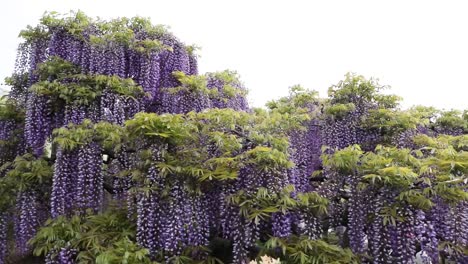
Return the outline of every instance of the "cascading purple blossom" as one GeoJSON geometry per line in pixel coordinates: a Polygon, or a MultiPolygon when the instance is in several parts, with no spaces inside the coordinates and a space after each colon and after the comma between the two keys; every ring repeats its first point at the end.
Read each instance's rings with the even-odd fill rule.
{"type": "Polygon", "coordinates": [[[290,183],[295,185],[297,191],[302,192],[307,192],[312,190],[310,182],[310,177],[314,171],[319,169],[321,165],[320,159],[321,149],[321,140],[320,131],[317,122],[308,122],[306,125],[306,131],[294,131],[290,136],[291,160],[294,162],[295,166],[290,172],[290,183]]]}
{"type": "Polygon", "coordinates": [[[76,198],[77,176],[78,161],[77,154],[78,150],[68,151],[61,149],[63,148],[58,148],[56,156],[56,161],[54,165],[54,172],[51,197],[51,216],[54,218],[60,215],[71,215],[75,208],[73,206],[76,198]]]}
{"type": "Polygon", "coordinates": [[[217,90],[218,94],[215,98],[212,99],[212,107],[217,108],[229,108],[237,110],[242,110],[244,111],[248,109],[248,104],[246,99],[244,95],[237,93],[228,95],[224,90],[225,86],[239,90],[236,92],[245,92],[246,90],[242,84],[233,73],[226,71],[219,73],[209,73],[205,74],[207,81],[207,86],[208,88],[217,90]],[[224,75],[222,74],[229,75],[230,80],[225,80],[217,75],[224,75]]]}
{"type": "Polygon", "coordinates": [[[209,215],[214,213],[208,210],[209,206],[204,202],[203,197],[197,196],[191,199],[192,202],[190,204],[191,208],[186,209],[185,211],[192,211],[192,217],[188,223],[187,236],[187,245],[202,246],[207,246],[210,233],[210,222],[209,215]]]}
{"type": "Polygon", "coordinates": [[[356,132],[357,126],[356,121],[352,118],[345,118],[341,120],[330,121],[326,122],[322,131],[323,144],[330,147],[335,148],[341,149],[354,144],[358,143],[357,133],[356,132]]]}
{"type": "Polygon", "coordinates": [[[232,241],[233,245],[233,263],[239,264],[242,263],[246,263],[248,250],[252,245],[251,241],[257,238],[254,234],[255,229],[255,225],[245,219],[240,215],[238,206],[230,204],[226,202],[228,196],[235,194],[237,189],[232,185],[223,186],[223,189],[220,195],[220,200],[225,202],[220,203],[220,223],[223,237],[232,241]]]}
{"type": "Polygon", "coordinates": [[[459,203],[456,207],[454,211],[454,216],[456,217],[455,232],[455,243],[459,245],[466,246],[464,247],[468,246],[468,203],[464,201],[459,203]]]}
{"type": "Polygon", "coordinates": [[[191,214],[190,209],[185,207],[183,203],[186,193],[182,190],[183,186],[179,184],[175,184],[171,189],[168,199],[166,202],[164,214],[160,219],[161,228],[159,242],[163,250],[169,254],[167,255],[178,255],[181,253],[184,236],[184,225],[191,214]],[[187,211],[183,209],[188,209],[187,211]]]}
{"type": "Polygon", "coordinates": [[[76,257],[77,251],[73,249],[67,248],[61,248],[58,257],[58,263],[61,264],[72,264],[76,263],[76,257]]]}
{"type": "Polygon", "coordinates": [[[190,68],[188,74],[191,75],[198,75],[198,64],[197,57],[192,53],[189,54],[189,66],[190,68]]]}
{"type": "Polygon", "coordinates": [[[271,223],[272,221],[272,230],[273,236],[278,237],[287,237],[291,235],[292,233],[292,218],[290,214],[289,214],[276,213],[272,215],[271,223]]]}
{"type": "Polygon", "coordinates": [[[83,122],[83,120],[87,118],[87,110],[85,106],[73,104],[74,105],[68,105],[65,107],[64,120],[62,125],[66,125],[70,123],[75,124],[79,124],[83,122]]]}
{"type": "MultiPolygon", "coordinates": [[[[224,201],[220,205],[220,213],[219,220],[223,237],[232,241],[233,245],[233,263],[247,263],[247,255],[261,235],[261,227],[266,226],[270,223],[263,220],[256,222],[246,218],[240,214],[240,208],[236,205],[229,203],[227,197],[235,194],[240,190],[244,191],[247,195],[255,195],[260,187],[267,188],[274,192],[280,192],[288,183],[288,174],[284,171],[280,172],[264,171],[257,169],[251,165],[246,165],[240,169],[238,177],[236,180],[222,187],[218,200],[224,201]]],[[[277,236],[284,237],[292,233],[292,220],[290,215],[283,215],[278,213],[273,215],[271,222],[271,227],[277,236]]]]}
{"type": "MultiPolygon", "coordinates": [[[[0,120],[0,141],[8,142],[12,142],[14,136],[18,136],[15,130],[18,130],[18,124],[13,120],[0,120]]],[[[0,164],[4,164],[4,163],[12,160],[16,155],[20,155],[22,151],[21,143],[21,137],[18,144],[7,148],[4,144],[0,150],[0,164]]]]}
{"type": "MultiPolygon", "coordinates": [[[[158,239],[160,237],[161,225],[160,226],[161,217],[164,217],[164,207],[160,202],[159,195],[154,191],[150,191],[147,195],[143,194],[138,194],[137,198],[138,200],[137,205],[137,241],[139,245],[149,249],[151,255],[154,255],[162,246],[158,239]]],[[[158,186],[158,171],[154,168],[150,168],[148,175],[149,179],[151,179],[153,185],[158,186]]]]}
{"type": "Polygon", "coordinates": [[[117,124],[123,125],[123,124],[126,119],[124,104],[123,100],[118,95],[111,93],[107,90],[105,90],[101,98],[100,105],[100,119],[107,122],[117,124]]]}
{"type": "Polygon", "coordinates": [[[80,147],[78,151],[78,162],[76,188],[76,202],[77,208],[83,212],[87,209],[91,209],[95,212],[98,212],[101,208],[103,196],[103,178],[102,165],[103,161],[101,148],[96,142],[92,142],[80,147]]]}
{"type": "Polygon", "coordinates": [[[436,263],[439,261],[438,242],[437,235],[434,229],[434,226],[429,216],[430,212],[424,212],[421,210],[416,211],[415,226],[415,231],[417,235],[421,250],[421,257],[424,263],[436,263]]]}
{"type": "Polygon", "coordinates": [[[0,215],[0,264],[4,264],[7,252],[7,231],[8,227],[7,224],[8,214],[5,212],[1,212],[0,215]]]}
{"type": "Polygon", "coordinates": [[[163,97],[165,101],[162,104],[162,112],[165,113],[165,112],[177,114],[183,114],[187,113],[191,111],[201,112],[202,110],[210,108],[212,104],[208,96],[200,92],[183,90],[176,93],[168,92],[164,92],[163,97]]]}
{"type": "Polygon", "coordinates": [[[18,213],[15,223],[16,251],[21,255],[27,254],[30,250],[30,246],[26,243],[35,235],[37,229],[41,222],[38,216],[37,194],[33,191],[26,191],[18,194],[17,204],[17,208],[16,212],[18,213]]]}
{"type": "Polygon", "coordinates": [[[139,56],[140,70],[137,77],[138,83],[140,83],[144,90],[146,92],[150,94],[151,98],[155,99],[158,95],[159,90],[160,86],[161,76],[160,70],[161,66],[161,54],[153,54],[148,57],[139,56]]]}
{"type": "Polygon", "coordinates": [[[366,218],[366,206],[364,193],[360,192],[357,188],[356,178],[351,181],[351,193],[348,204],[348,217],[349,221],[348,228],[348,233],[350,242],[350,247],[354,253],[359,254],[364,253],[365,249],[364,245],[365,243],[365,234],[364,230],[366,218]]]}
{"type": "Polygon", "coordinates": [[[29,98],[27,104],[26,114],[25,137],[27,146],[32,149],[33,153],[37,156],[42,155],[44,146],[46,141],[48,137],[51,132],[51,117],[49,116],[50,108],[49,104],[46,97],[32,94],[29,98]]]}
{"type": "Polygon", "coordinates": [[[319,239],[323,231],[322,227],[320,223],[320,219],[313,215],[310,211],[306,210],[302,210],[297,213],[297,223],[296,223],[299,233],[304,235],[308,237],[313,240],[315,239],[319,239]]]}
{"type": "Polygon", "coordinates": [[[29,85],[31,85],[37,81],[38,81],[38,77],[36,73],[35,72],[39,64],[43,62],[47,59],[47,48],[48,44],[47,43],[48,39],[40,39],[30,44],[29,49],[28,48],[29,54],[28,60],[29,64],[28,67],[28,71],[29,79],[28,77],[29,85]]]}
{"type": "Polygon", "coordinates": [[[398,212],[403,219],[402,221],[398,221],[396,227],[396,236],[393,237],[395,241],[393,250],[392,255],[396,263],[411,263],[416,253],[416,248],[415,243],[416,239],[416,235],[414,230],[415,224],[414,219],[415,221],[414,214],[412,208],[404,208],[398,212]]]}
{"type": "Polygon", "coordinates": [[[385,249],[389,243],[386,230],[387,231],[383,218],[380,213],[383,206],[383,198],[382,194],[378,193],[373,200],[372,205],[369,209],[370,213],[374,216],[370,224],[369,229],[367,234],[368,238],[368,242],[369,254],[372,258],[372,263],[378,264],[382,263],[386,263],[386,258],[391,255],[391,251],[385,249]]]}

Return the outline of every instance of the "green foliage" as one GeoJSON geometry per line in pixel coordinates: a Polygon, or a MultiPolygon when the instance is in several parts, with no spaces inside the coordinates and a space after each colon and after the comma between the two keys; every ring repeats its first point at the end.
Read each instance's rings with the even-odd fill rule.
{"type": "Polygon", "coordinates": [[[91,19],[87,16],[81,11],[76,12],[72,11],[67,15],[69,16],[63,18],[59,18],[59,13],[55,12],[45,12],[43,16],[40,20],[41,24],[49,29],[65,29],[72,35],[78,37],[84,33],[87,28],[91,23],[91,19]]]}
{"type": "Polygon", "coordinates": [[[338,119],[342,118],[348,114],[349,113],[355,111],[356,108],[355,107],[354,103],[348,103],[344,104],[336,103],[338,104],[327,105],[324,110],[326,114],[334,118],[338,118],[338,119]]]}
{"type": "Polygon", "coordinates": [[[0,178],[0,197],[2,197],[0,200],[0,211],[5,212],[6,212],[11,208],[13,207],[16,202],[16,182],[5,177],[0,178]]]}
{"type": "Polygon", "coordinates": [[[381,212],[386,222],[394,223],[401,220],[396,213],[399,208],[409,205],[428,211],[434,204],[434,199],[442,198],[447,203],[454,204],[468,199],[468,194],[464,189],[464,183],[467,179],[468,155],[463,149],[466,143],[466,136],[441,136],[437,138],[432,138],[425,135],[418,135],[414,141],[423,148],[417,150],[403,149],[378,145],[374,151],[368,152],[362,152],[358,146],[352,146],[327,154],[322,155],[323,164],[344,176],[349,175],[357,175],[360,180],[359,189],[363,191],[391,190],[399,193],[392,204],[381,212]]]}
{"type": "MultiPolygon", "coordinates": [[[[116,245],[125,244],[130,245],[135,238],[135,225],[127,219],[126,211],[122,210],[120,211],[109,211],[105,213],[96,215],[89,215],[83,225],[84,227],[84,231],[76,242],[78,248],[82,249],[78,255],[78,260],[82,263],[93,263],[102,253],[109,250],[113,250],[116,245]]],[[[146,251],[141,252],[133,245],[134,254],[141,254],[146,251]]],[[[136,259],[141,258],[147,254],[140,257],[134,256],[136,259]]],[[[117,249],[119,252],[121,249],[117,249]]]]}
{"type": "Polygon", "coordinates": [[[149,56],[153,53],[158,53],[162,51],[167,50],[172,52],[173,51],[172,47],[164,45],[161,41],[157,40],[149,39],[146,39],[142,40],[137,40],[133,41],[130,45],[130,48],[134,49],[137,52],[141,54],[146,54],[144,55],[149,56]]]}
{"type": "Polygon", "coordinates": [[[90,119],[86,119],[80,124],[68,124],[68,125],[54,130],[53,133],[54,137],[53,142],[56,143],[64,149],[71,150],[92,142],[98,142],[105,150],[118,150],[121,146],[122,140],[125,136],[123,128],[118,125],[106,122],[92,123],[90,119]]]}
{"type": "Polygon", "coordinates": [[[165,50],[173,51],[171,47],[166,46],[158,40],[153,39],[158,38],[164,35],[169,35],[166,27],[161,25],[152,25],[150,19],[141,17],[127,18],[123,17],[123,18],[114,19],[110,21],[102,21],[98,20],[93,22],[99,30],[99,35],[91,35],[90,38],[91,43],[105,48],[107,45],[111,45],[114,43],[122,44],[140,53],[149,55],[153,52],[159,52],[165,50]],[[148,38],[144,39],[137,39],[135,34],[143,31],[148,34],[148,38]]]}
{"type": "Polygon", "coordinates": [[[450,147],[454,148],[457,151],[468,151],[468,135],[453,136],[445,135],[440,135],[436,138],[423,134],[419,134],[414,136],[413,140],[415,144],[419,147],[424,150],[434,151],[437,149],[444,149],[450,147]]]}
{"type": "Polygon", "coordinates": [[[277,256],[281,258],[282,263],[291,264],[330,264],[353,263],[360,263],[358,257],[353,254],[349,248],[343,248],[339,246],[323,240],[312,240],[307,237],[301,236],[291,236],[287,238],[282,238],[272,237],[263,245],[264,249],[260,252],[262,254],[266,253],[271,256],[277,256]],[[277,254],[278,250],[280,250],[281,254],[277,254]]]}
{"type": "Polygon", "coordinates": [[[41,39],[48,39],[55,30],[63,30],[76,38],[90,43],[98,47],[105,49],[112,47],[117,43],[128,47],[142,54],[149,55],[154,52],[157,53],[164,50],[172,51],[172,48],[165,45],[160,41],[156,39],[169,34],[166,27],[159,25],[154,26],[148,18],[137,17],[131,18],[120,18],[107,21],[90,18],[80,11],[75,12],[71,10],[70,14],[61,15],[56,12],[46,12],[41,19],[39,25],[35,27],[28,26],[25,30],[22,30],[19,36],[25,39],[26,43],[32,43],[41,39]],[[136,34],[143,31],[148,35],[148,38],[142,39],[137,38],[136,34]]]}
{"type": "Polygon", "coordinates": [[[189,94],[194,94],[205,95],[212,99],[218,99],[227,102],[228,100],[237,96],[246,96],[247,90],[241,88],[237,88],[236,85],[240,84],[236,73],[226,70],[227,71],[212,73],[208,73],[205,75],[197,76],[199,75],[187,75],[183,72],[179,71],[176,71],[172,73],[175,78],[182,84],[177,87],[173,87],[163,88],[172,94],[176,94],[181,92],[189,94]],[[220,89],[207,87],[207,78],[216,78],[224,83],[224,84],[220,89]]]}
{"type": "MultiPolygon", "coordinates": [[[[207,247],[201,246],[189,246],[184,249],[180,255],[169,258],[166,263],[177,264],[224,264],[221,260],[211,255],[212,254],[211,250],[207,247]],[[200,255],[205,256],[202,260],[195,258],[196,255],[200,255]]],[[[164,261],[163,258],[160,258],[161,263],[164,261]]]]}
{"type": "MultiPolygon", "coordinates": [[[[235,135],[231,135],[217,131],[209,131],[209,123],[201,123],[208,120],[202,120],[195,112],[187,116],[166,114],[160,115],[155,114],[139,113],[131,120],[126,123],[126,130],[130,139],[136,142],[143,137],[154,144],[167,147],[161,149],[162,153],[162,160],[153,160],[152,154],[142,158],[142,160],[146,160],[139,169],[143,173],[151,166],[155,166],[163,177],[178,175],[181,177],[191,177],[195,180],[194,185],[190,188],[197,189],[197,182],[201,182],[217,180],[222,181],[236,178],[238,169],[238,158],[235,158],[235,152],[240,149],[241,145],[238,139],[235,135]],[[209,157],[207,146],[200,143],[216,144],[221,154],[215,157],[209,157]],[[167,148],[172,151],[166,151],[167,148]]],[[[145,179],[141,173],[134,173],[134,179],[140,181],[145,179]]]]}
{"type": "Polygon", "coordinates": [[[183,91],[190,93],[196,93],[205,94],[211,96],[217,95],[217,90],[207,88],[207,82],[205,76],[191,75],[187,75],[183,72],[179,71],[176,71],[171,74],[182,84],[178,87],[169,88],[165,88],[171,93],[177,93],[183,91]]]}
{"type": "Polygon", "coordinates": [[[109,248],[101,253],[98,254],[95,260],[95,264],[142,264],[157,263],[150,260],[149,255],[149,250],[144,248],[139,247],[135,242],[127,238],[118,241],[113,244],[113,247],[109,248]]]}
{"type": "Polygon", "coordinates": [[[451,129],[450,128],[458,129],[462,129],[462,131],[467,131],[468,129],[468,122],[466,118],[466,112],[464,113],[460,112],[462,111],[455,110],[452,110],[448,111],[440,111],[439,116],[436,120],[435,124],[434,125],[438,127],[451,129]]]}
{"type": "Polygon", "coordinates": [[[281,98],[277,100],[267,102],[266,106],[270,111],[274,113],[278,113],[286,115],[291,115],[306,114],[310,120],[311,119],[317,116],[318,107],[320,103],[318,96],[318,92],[313,90],[309,90],[304,88],[299,85],[296,85],[289,88],[289,96],[281,98]]]}
{"type": "Polygon", "coordinates": [[[431,178],[419,174],[422,163],[421,158],[418,158],[416,153],[406,149],[402,149],[387,147],[378,145],[374,152],[369,152],[364,155],[360,161],[361,165],[359,171],[362,176],[362,182],[364,186],[370,184],[373,188],[382,189],[398,190],[399,194],[395,199],[395,203],[381,212],[385,223],[389,222],[394,224],[397,220],[402,221],[397,213],[397,208],[406,204],[425,210],[429,210],[433,205],[431,194],[427,193],[422,184],[431,184],[431,178]]]}
{"type": "Polygon", "coordinates": [[[416,129],[418,125],[423,125],[428,124],[429,120],[424,116],[428,113],[420,112],[418,110],[412,109],[407,111],[403,111],[392,109],[381,108],[377,109],[370,110],[368,114],[363,121],[363,125],[362,126],[366,129],[379,129],[382,135],[386,136],[387,143],[391,137],[407,130],[416,129]]]}
{"type": "Polygon", "coordinates": [[[296,198],[293,198],[292,194],[295,190],[294,186],[289,185],[278,192],[266,188],[260,187],[255,194],[249,193],[242,190],[235,194],[231,195],[227,198],[228,202],[239,207],[239,212],[244,218],[257,224],[269,218],[273,213],[280,212],[285,214],[296,209],[299,209],[312,212],[316,216],[322,216],[327,214],[329,201],[315,192],[303,193],[296,193],[296,198]]]}
{"type": "Polygon", "coordinates": [[[414,138],[416,143],[423,147],[420,150],[431,153],[422,159],[422,165],[420,170],[422,174],[434,175],[434,179],[424,191],[433,195],[437,195],[450,204],[468,200],[468,193],[465,189],[466,182],[468,179],[468,166],[467,137],[466,135],[456,136],[457,137],[444,135],[434,138],[430,138],[424,135],[420,135],[414,138]]]}
{"type": "Polygon", "coordinates": [[[316,216],[320,216],[329,214],[328,213],[328,209],[329,203],[328,199],[322,196],[315,192],[308,192],[306,193],[298,193],[297,196],[297,201],[298,199],[297,206],[303,211],[310,211],[316,216]]]}
{"type": "Polygon", "coordinates": [[[445,254],[443,255],[447,254],[448,256],[452,256],[456,255],[461,256],[467,256],[468,254],[468,247],[466,246],[464,246],[458,243],[454,243],[447,241],[441,241],[438,246],[438,250],[440,251],[444,251],[445,254]]]}
{"type": "Polygon", "coordinates": [[[46,62],[39,64],[37,71],[40,77],[40,81],[31,86],[31,90],[38,94],[52,97],[52,101],[56,103],[62,100],[68,104],[72,103],[80,105],[86,105],[90,104],[106,90],[110,91],[116,94],[135,99],[144,96],[142,87],[138,85],[130,78],[124,79],[117,76],[81,74],[76,66],[69,62],[57,57],[53,57],[46,62]]]}
{"type": "Polygon", "coordinates": [[[62,248],[75,248],[77,242],[81,237],[81,235],[85,228],[83,219],[75,215],[69,219],[64,216],[60,216],[54,219],[47,220],[44,226],[40,228],[36,235],[29,242],[34,248],[34,255],[39,256],[44,256],[49,253],[58,254],[58,250],[62,248]]]}
{"type": "Polygon", "coordinates": [[[399,214],[398,211],[398,207],[394,205],[390,206],[386,206],[381,209],[379,213],[383,218],[383,224],[385,225],[389,225],[396,226],[397,222],[404,222],[406,219],[399,214]]]}
{"type": "Polygon", "coordinates": [[[359,145],[353,145],[340,150],[337,150],[331,154],[326,154],[326,152],[330,150],[328,147],[323,147],[322,152],[324,153],[321,157],[324,165],[332,168],[336,170],[345,174],[353,174],[357,168],[359,160],[364,152],[361,149],[359,145]]]}
{"type": "Polygon", "coordinates": [[[0,121],[12,120],[19,123],[24,122],[25,114],[25,112],[23,108],[22,108],[14,101],[5,96],[1,96],[3,97],[0,97],[0,121]]]}
{"type": "Polygon", "coordinates": [[[238,87],[243,87],[238,74],[236,71],[227,70],[223,70],[225,71],[221,71],[212,73],[207,73],[205,74],[205,78],[213,78],[217,80],[221,80],[224,84],[220,91],[223,95],[224,96],[228,98],[232,98],[239,95],[240,96],[246,96],[248,91],[246,89],[242,88],[236,88],[238,87]]]}
{"type": "Polygon", "coordinates": [[[192,57],[197,57],[199,56],[195,53],[201,49],[201,47],[197,45],[188,45],[187,44],[186,49],[189,55],[194,56],[192,57]]]}
{"type": "Polygon", "coordinates": [[[197,190],[201,183],[209,181],[223,181],[235,179],[240,168],[249,164],[254,164],[259,171],[270,171],[277,174],[292,166],[288,156],[288,142],[283,133],[288,129],[288,116],[277,113],[272,116],[265,112],[252,113],[240,112],[229,109],[211,109],[199,113],[193,112],[184,115],[144,113],[137,114],[133,120],[127,121],[125,128],[131,141],[137,144],[143,136],[147,141],[160,146],[167,146],[162,149],[162,160],[153,160],[152,155],[147,155],[140,167],[138,172],[133,172],[134,180],[144,181],[145,177],[141,177],[150,166],[155,166],[163,177],[173,176],[194,178],[191,189],[197,190]],[[284,130],[279,130],[275,125],[282,122],[284,130]],[[214,147],[218,155],[211,156],[214,147]],[[252,147],[248,150],[243,148],[248,144],[252,147]],[[271,133],[273,129],[278,129],[278,132],[271,133]]]}
{"type": "MultiPolygon", "coordinates": [[[[29,87],[29,73],[15,73],[10,76],[4,79],[5,85],[10,86],[14,89],[16,94],[19,95],[24,95],[29,87]]],[[[14,102],[17,103],[19,102],[14,102]]]]}
{"type": "Polygon", "coordinates": [[[392,95],[384,95],[379,92],[388,87],[378,84],[378,80],[372,79],[367,80],[364,76],[349,73],[345,75],[345,79],[341,81],[336,85],[331,86],[328,91],[328,95],[332,104],[344,104],[353,103],[358,105],[364,102],[368,102],[373,103],[382,108],[393,108],[397,106],[400,99],[399,97],[392,95]]]}
{"type": "Polygon", "coordinates": [[[432,120],[436,118],[436,115],[438,111],[437,109],[433,107],[430,107],[418,105],[410,108],[409,110],[411,113],[416,115],[420,117],[421,119],[432,120]]]}
{"type": "Polygon", "coordinates": [[[286,153],[282,152],[279,150],[268,147],[258,146],[254,148],[245,152],[243,156],[247,159],[246,164],[253,164],[258,167],[263,171],[277,170],[283,168],[289,168],[293,167],[293,163],[289,159],[286,153]]]}
{"type": "MultiPolygon", "coordinates": [[[[150,259],[148,249],[142,248],[138,246],[135,240],[135,220],[127,218],[125,210],[117,209],[112,209],[103,213],[95,215],[90,214],[82,217],[76,215],[69,218],[62,216],[53,219],[49,219],[46,223],[29,242],[34,248],[34,255],[39,256],[44,256],[50,253],[52,256],[56,256],[61,248],[73,249],[78,251],[77,258],[78,263],[115,264],[132,264],[149,263],[147,264],[165,263],[164,252],[159,252],[156,256],[155,261],[150,259]]],[[[205,247],[188,247],[183,250],[181,255],[172,257],[169,263],[206,264],[223,264],[220,260],[210,255],[211,251],[205,247]],[[207,257],[203,261],[193,258],[195,252],[207,257]]]]}
{"type": "Polygon", "coordinates": [[[30,154],[24,154],[26,155],[16,157],[13,161],[4,163],[0,168],[0,172],[5,173],[5,176],[0,177],[0,198],[0,210],[7,210],[15,204],[17,194],[22,192],[33,191],[43,191],[51,186],[53,172],[52,168],[46,160],[42,158],[37,158],[30,154]]]}
{"type": "Polygon", "coordinates": [[[28,25],[25,30],[21,30],[19,35],[17,36],[23,38],[27,44],[30,44],[36,41],[41,40],[45,40],[49,38],[50,37],[50,33],[47,27],[43,25],[39,25],[35,27],[28,25]]]}
{"type": "Polygon", "coordinates": [[[31,154],[25,154],[25,155],[16,157],[14,161],[10,163],[7,163],[2,166],[4,168],[11,168],[7,173],[5,178],[1,180],[10,180],[15,182],[16,189],[20,192],[46,184],[50,184],[52,178],[53,172],[51,167],[47,161],[41,158],[37,159],[31,154]]]}
{"type": "Polygon", "coordinates": [[[46,223],[29,242],[34,248],[34,254],[37,256],[44,256],[49,253],[57,255],[61,248],[68,248],[78,250],[77,260],[81,263],[150,263],[147,250],[136,246],[135,241],[135,227],[132,221],[128,220],[124,210],[110,210],[104,213],[96,215],[89,215],[82,217],[76,215],[69,218],[62,216],[53,219],[49,219],[46,223]]]}
{"type": "Polygon", "coordinates": [[[65,78],[67,76],[71,75],[78,74],[80,71],[79,67],[68,61],[67,61],[60,57],[56,56],[50,56],[45,62],[41,63],[37,66],[36,73],[41,81],[45,81],[50,79],[54,80],[55,79],[65,78]]]}
{"type": "Polygon", "coordinates": [[[160,142],[170,143],[176,145],[184,141],[193,137],[198,128],[186,121],[182,115],[164,114],[160,115],[153,113],[137,113],[133,119],[126,122],[125,127],[131,139],[142,137],[146,137],[149,139],[154,139],[160,142]]]}

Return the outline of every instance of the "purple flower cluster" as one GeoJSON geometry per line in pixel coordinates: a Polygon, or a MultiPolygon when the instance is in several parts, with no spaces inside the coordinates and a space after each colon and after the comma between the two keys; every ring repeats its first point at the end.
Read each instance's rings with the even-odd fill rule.
{"type": "MultiPolygon", "coordinates": [[[[180,254],[186,246],[204,246],[208,245],[209,230],[209,212],[205,206],[206,204],[203,198],[199,194],[191,193],[185,188],[182,179],[177,179],[178,175],[171,175],[171,181],[161,177],[157,168],[153,166],[148,171],[147,178],[149,183],[146,187],[152,189],[146,194],[139,194],[137,197],[137,241],[140,245],[149,249],[152,256],[161,251],[168,257],[180,254]],[[168,188],[170,189],[167,196],[163,195],[162,191],[168,188]]],[[[155,147],[155,160],[161,160],[160,151],[155,147]]]]}
{"type": "Polygon", "coordinates": [[[419,210],[416,213],[416,219],[415,230],[420,246],[422,254],[421,255],[424,263],[437,263],[439,260],[438,246],[439,242],[435,231],[433,222],[431,221],[430,212],[426,212],[419,210]]]}
{"type": "Polygon", "coordinates": [[[321,165],[320,157],[321,153],[322,139],[318,122],[314,121],[310,121],[305,124],[307,131],[293,131],[289,137],[290,141],[291,154],[290,157],[295,165],[289,172],[289,182],[295,186],[297,191],[302,192],[307,192],[312,190],[312,187],[310,183],[310,177],[314,171],[320,169],[321,165]]]}
{"type": "Polygon", "coordinates": [[[272,230],[273,236],[278,237],[287,237],[291,235],[292,233],[292,218],[290,214],[276,213],[272,215],[271,223],[272,221],[272,230]]]}
{"type": "Polygon", "coordinates": [[[18,155],[22,155],[24,152],[24,138],[22,134],[23,130],[23,123],[15,122],[17,121],[6,119],[8,120],[0,120],[0,140],[10,144],[3,144],[0,153],[0,164],[5,164],[5,162],[11,161],[18,155]],[[16,144],[11,144],[13,142],[16,144]]]}
{"type": "Polygon", "coordinates": [[[323,232],[323,228],[320,222],[320,219],[312,214],[309,210],[302,210],[298,212],[298,216],[296,218],[296,223],[299,233],[305,235],[311,239],[319,239],[321,236],[323,232]]]}
{"type": "Polygon", "coordinates": [[[68,248],[61,248],[59,254],[58,259],[58,263],[61,264],[72,264],[76,263],[75,258],[76,260],[76,254],[77,254],[76,250],[68,248]]]}
{"type": "Polygon", "coordinates": [[[68,247],[64,247],[59,250],[55,249],[53,249],[46,255],[45,262],[47,264],[73,264],[77,263],[76,258],[78,253],[76,249],[73,249],[68,247]]]}
{"type": "Polygon", "coordinates": [[[351,183],[351,192],[348,204],[348,232],[350,243],[349,241],[350,247],[354,253],[359,254],[363,253],[365,250],[365,231],[364,231],[367,213],[366,210],[365,195],[357,189],[357,183],[355,178],[351,183]]]}
{"type": "Polygon", "coordinates": [[[247,90],[237,78],[236,74],[227,71],[220,73],[206,73],[207,83],[207,87],[211,89],[217,89],[218,95],[212,101],[212,107],[217,108],[229,108],[237,110],[248,110],[248,105],[247,100],[244,94],[241,94],[247,90]],[[224,90],[225,87],[229,87],[237,90],[237,93],[232,94],[228,95],[224,90]],[[221,77],[222,73],[230,77],[229,79],[221,77]]]}
{"type": "Polygon", "coordinates": [[[25,137],[27,146],[32,149],[33,153],[37,156],[43,155],[44,145],[52,130],[50,112],[50,107],[48,101],[46,97],[33,94],[32,93],[29,97],[27,102],[25,126],[25,137]]]}
{"type": "Polygon", "coordinates": [[[60,215],[65,215],[69,216],[73,213],[75,208],[73,207],[76,197],[77,177],[78,159],[77,150],[69,151],[64,150],[59,147],[56,156],[56,161],[54,165],[54,172],[51,199],[51,216],[55,218],[60,215]]]}
{"type": "Polygon", "coordinates": [[[8,230],[7,222],[7,218],[8,216],[6,212],[1,212],[0,215],[0,264],[4,264],[4,262],[7,252],[7,228],[8,230]]]}
{"type": "Polygon", "coordinates": [[[15,219],[15,229],[16,245],[16,249],[19,255],[23,255],[29,253],[30,247],[27,242],[36,234],[36,231],[41,222],[38,216],[37,195],[34,191],[29,191],[25,192],[22,192],[18,194],[16,209],[17,215],[15,219]]]}
{"type": "Polygon", "coordinates": [[[78,162],[76,186],[76,203],[77,209],[83,212],[87,209],[91,209],[95,212],[97,212],[101,209],[103,197],[103,177],[102,166],[103,160],[101,147],[95,141],[80,147],[78,151],[78,162]]]}
{"type": "Polygon", "coordinates": [[[57,152],[57,159],[55,164],[52,188],[51,201],[51,216],[56,217],[60,215],[64,215],[69,216],[77,212],[83,213],[88,209],[92,209],[95,213],[101,209],[103,200],[103,176],[102,165],[103,161],[101,148],[95,141],[76,149],[69,151],[59,148],[57,152]]]}
{"type": "Polygon", "coordinates": [[[392,238],[392,242],[393,249],[392,254],[395,263],[411,263],[416,253],[416,246],[415,221],[413,209],[408,207],[398,211],[399,216],[402,217],[403,221],[398,221],[396,227],[395,234],[393,234],[392,238]]]}

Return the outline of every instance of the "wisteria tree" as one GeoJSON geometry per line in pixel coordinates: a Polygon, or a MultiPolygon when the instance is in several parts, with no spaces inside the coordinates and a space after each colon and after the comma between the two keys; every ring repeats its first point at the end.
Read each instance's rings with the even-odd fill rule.
{"type": "Polygon", "coordinates": [[[385,94],[377,81],[353,74],[331,87],[327,98],[320,98],[316,92],[293,86],[288,96],[269,102],[265,108],[250,108],[246,98],[247,90],[234,71],[199,74],[196,49],[183,43],[162,26],[154,26],[145,18],[121,18],[108,21],[90,18],[79,11],[65,16],[47,12],[37,27],[29,27],[19,34],[22,38],[12,76],[5,79],[11,89],[0,103],[0,263],[172,263],[225,263],[244,264],[266,255],[280,259],[282,263],[417,263],[468,263],[468,112],[438,110],[420,106],[405,110],[399,108],[399,97],[385,94]]]}

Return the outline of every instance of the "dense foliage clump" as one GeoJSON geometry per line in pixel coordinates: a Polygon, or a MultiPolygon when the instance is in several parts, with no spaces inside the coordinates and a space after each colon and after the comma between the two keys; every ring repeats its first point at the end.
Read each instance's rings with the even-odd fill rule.
{"type": "Polygon", "coordinates": [[[269,102],[265,109],[249,108],[246,98],[246,90],[235,71],[199,74],[194,47],[185,45],[163,27],[153,25],[145,18],[123,18],[107,21],[90,18],[79,12],[63,17],[51,12],[45,15],[37,27],[29,27],[19,35],[25,40],[19,47],[14,73],[6,81],[12,89],[0,102],[0,263],[175,263],[248,263],[262,258],[264,263],[271,257],[287,263],[415,263],[416,256],[425,263],[468,263],[468,197],[467,193],[468,147],[468,112],[444,111],[420,106],[405,110],[398,108],[399,97],[382,93],[383,86],[375,80],[352,74],[330,88],[328,98],[320,98],[316,92],[293,86],[288,96],[269,102]]]}

